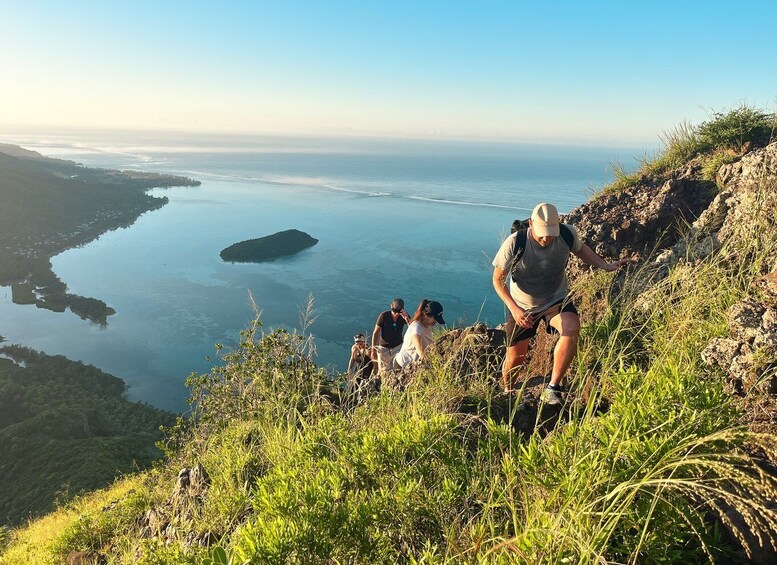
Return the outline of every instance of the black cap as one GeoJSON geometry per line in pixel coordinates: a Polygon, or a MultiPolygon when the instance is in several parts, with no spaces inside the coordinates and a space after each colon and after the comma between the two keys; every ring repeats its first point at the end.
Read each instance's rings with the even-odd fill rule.
{"type": "Polygon", "coordinates": [[[442,305],[438,302],[434,301],[430,301],[427,306],[428,308],[428,313],[432,315],[438,323],[444,325],[445,323],[442,315],[443,313],[443,309],[442,305]]]}
{"type": "Polygon", "coordinates": [[[391,310],[398,312],[405,308],[404,307],[405,305],[403,299],[399,298],[395,298],[391,303],[390,306],[391,310]]]}

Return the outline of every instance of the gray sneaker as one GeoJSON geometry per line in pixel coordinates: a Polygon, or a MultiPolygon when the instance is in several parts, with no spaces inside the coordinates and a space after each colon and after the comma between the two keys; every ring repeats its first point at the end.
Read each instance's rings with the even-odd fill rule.
{"type": "Polygon", "coordinates": [[[557,405],[562,404],[564,400],[562,395],[564,391],[559,387],[553,387],[549,384],[544,390],[541,396],[541,400],[545,403],[551,405],[557,405]]]}

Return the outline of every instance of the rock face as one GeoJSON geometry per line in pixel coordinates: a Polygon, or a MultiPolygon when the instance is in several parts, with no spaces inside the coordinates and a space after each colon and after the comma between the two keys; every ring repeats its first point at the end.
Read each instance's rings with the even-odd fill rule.
{"type": "Polygon", "coordinates": [[[601,256],[615,258],[635,254],[642,256],[674,244],[685,230],[707,207],[714,198],[714,184],[692,178],[696,170],[691,168],[683,172],[679,178],[672,178],[658,185],[648,182],[629,188],[620,193],[602,195],[575,209],[564,218],[565,222],[573,224],[584,241],[601,256]]]}
{"type": "Polygon", "coordinates": [[[260,238],[243,241],[232,245],[221,251],[220,255],[223,261],[230,262],[258,262],[271,261],[278,258],[295,254],[317,244],[318,240],[306,233],[295,229],[290,229],[260,238]]]}

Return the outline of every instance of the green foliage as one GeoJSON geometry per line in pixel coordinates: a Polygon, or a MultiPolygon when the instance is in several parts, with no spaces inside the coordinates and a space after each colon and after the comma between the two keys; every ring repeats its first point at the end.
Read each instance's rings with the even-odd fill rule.
{"type": "Polygon", "coordinates": [[[2,554],[10,542],[10,531],[4,526],[0,526],[0,556],[2,554]]]}
{"type": "Polygon", "coordinates": [[[253,489],[254,517],[233,536],[237,556],[252,563],[321,561],[331,559],[348,562],[392,563],[418,553],[428,542],[443,543],[447,526],[455,522],[459,513],[473,503],[467,496],[467,485],[476,478],[477,466],[470,463],[457,418],[438,414],[422,418],[405,416],[399,421],[384,421],[382,426],[360,427],[341,415],[329,416],[308,433],[296,435],[282,461],[278,461],[253,489]]]}
{"type": "Polygon", "coordinates": [[[709,151],[717,149],[728,149],[740,152],[748,145],[755,147],[762,147],[768,144],[773,138],[777,124],[774,115],[752,107],[743,105],[726,113],[718,112],[713,113],[712,119],[702,123],[698,128],[698,141],[701,147],[701,151],[709,151]]]}
{"type": "Polygon", "coordinates": [[[202,561],[202,565],[232,565],[236,562],[230,557],[228,557],[227,553],[222,547],[218,546],[218,547],[213,548],[209,557],[207,557],[202,561]]]}
{"type": "Polygon", "coordinates": [[[661,137],[663,148],[656,156],[642,158],[636,171],[632,172],[620,163],[612,163],[615,181],[601,190],[605,193],[616,193],[640,183],[655,182],[668,172],[684,165],[695,159],[700,159],[703,168],[702,177],[706,180],[715,180],[715,175],[720,165],[727,162],[731,162],[747,150],[765,146],[774,138],[777,125],[777,115],[758,109],[743,105],[726,112],[714,112],[711,119],[697,126],[686,123],[682,123],[672,130],[663,133],[661,137]]]}
{"type": "Polygon", "coordinates": [[[0,491],[0,522],[12,525],[27,517],[51,510],[56,499],[65,501],[78,493],[103,486],[120,474],[147,467],[162,455],[153,444],[160,437],[159,425],[173,421],[173,415],[146,405],[129,402],[123,398],[125,386],[121,380],[96,369],[58,356],[47,356],[21,347],[7,346],[1,352],[14,358],[17,363],[4,359],[0,366],[0,450],[5,454],[0,463],[0,484],[15,486],[0,491]]]}
{"type": "MultiPolygon", "coordinates": [[[[61,534],[56,549],[60,554],[65,555],[74,550],[92,553],[113,545],[113,537],[116,531],[125,531],[131,528],[138,516],[142,516],[151,504],[145,492],[134,491],[129,493],[123,498],[101,512],[82,515],[61,534]]],[[[113,552],[117,549],[112,547],[113,552]]]]}

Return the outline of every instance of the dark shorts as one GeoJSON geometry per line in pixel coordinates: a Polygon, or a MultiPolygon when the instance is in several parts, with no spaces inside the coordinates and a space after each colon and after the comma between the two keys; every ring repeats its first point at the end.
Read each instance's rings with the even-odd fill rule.
{"type": "Polygon", "coordinates": [[[556,302],[542,312],[534,313],[535,321],[532,328],[524,328],[517,326],[512,314],[508,312],[506,324],[506,336],[508,345],[511,346],[528,339],[536,335],[540,321],[545,320],[546,326],[546,331],[551,334],[556,334],[559,332],[550,325],[550,321],[557,315],[563,312],[570,312],[577,315],[578,311],[572,301],[568,297],[556,302]]]}

